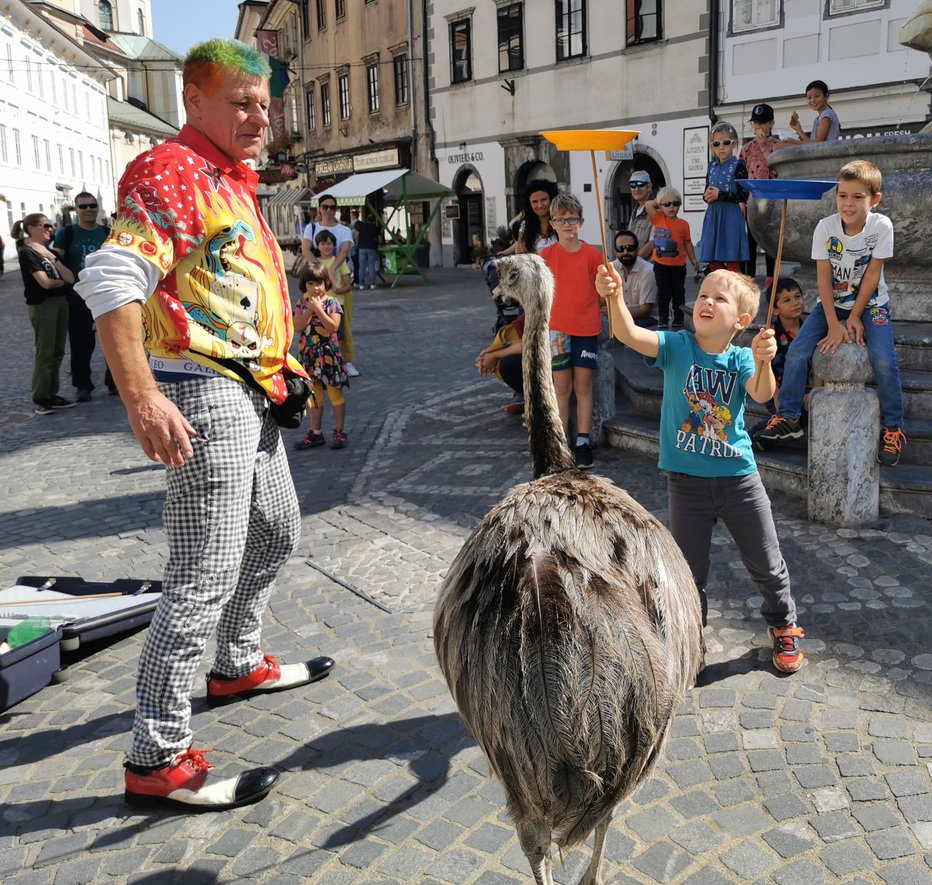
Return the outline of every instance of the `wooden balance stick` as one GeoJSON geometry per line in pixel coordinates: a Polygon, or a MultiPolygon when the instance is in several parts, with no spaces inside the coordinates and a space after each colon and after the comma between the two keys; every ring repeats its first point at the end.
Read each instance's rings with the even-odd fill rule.
{"type": "MultiPolygon", "coordinates": [[[[788,201],[784,197],[782,204],[777,254],[775,258],[772,286],[767,316],[764,328],[770,328],[774,309],[775,299],[778,284],[784,239],[785,227],[788,201]]],[[[754,390],[758,392],[764,365],[764,361],[759,361],[757,365],[754,390]]]]}
{"type": "Polygon", "coordinates": [[[45,605],[52,604],[68,604],[90,600],[126,596],[126,594],[119,592],[109,592],[111,593],[93,594],[69,597],[65,596],[52,599],[45,599],[33,601],[24,600],[8,601],[0,601],[0,607],[23,606],[45,605]]]}

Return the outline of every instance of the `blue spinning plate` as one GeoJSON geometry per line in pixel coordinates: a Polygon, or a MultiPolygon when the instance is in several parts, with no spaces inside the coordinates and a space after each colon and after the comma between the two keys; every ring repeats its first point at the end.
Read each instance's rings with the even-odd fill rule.
{"type": "Polygon", "coordinates": [[[739,179],[737,183],[757,198],[770,199],[786,199],[819,200],[822,195],[835,186],[837,182],[832,180],[750,179],[739,179]]]}

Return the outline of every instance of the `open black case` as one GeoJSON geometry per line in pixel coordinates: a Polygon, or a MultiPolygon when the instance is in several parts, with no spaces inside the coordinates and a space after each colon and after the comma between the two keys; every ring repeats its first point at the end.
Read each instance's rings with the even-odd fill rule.
{"type": "Polygon", "coordinates": [[[20,576],[14,586],[0,591],[0,631],[5,635],[10,628],[28,618],[45,618],[51,623],[51,631],[20,647],[0,655],[0,712],[47,685],[61,665],[61,651],[75,651],[84,643],[131,631],[149,623],[162,591],[161,581],[122,579],[112,582],[89,582],[79,577],[20,576]]]}

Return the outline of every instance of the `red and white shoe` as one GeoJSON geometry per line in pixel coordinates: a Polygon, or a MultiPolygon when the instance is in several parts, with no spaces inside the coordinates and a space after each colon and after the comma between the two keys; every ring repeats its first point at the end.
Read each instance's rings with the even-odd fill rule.
{"type": "Polygon", "coordinates": [[[305,663],[291,664],[279,664],[274,656],[265,654],[263,663],[251,673],[235,678],[227,678],[211,672],[207,674],[207,700],[210,705],[218,705],[264,693],[286,690],[320,680],[328,675],[336,663],[330,658],[323,655],[305,663]]]}
{"type": "Polygon", "coordinates": [[[247,770],[236,776],[223,779],[210,776],[208,772],[214,767],[205,759],[205,752],[189,748],[160,769],[149,769],[126,764],[124,798],[128,805],[147,806],[165,804],[181,805],[192,810],[219,810],[237,807],[255,802],[267,795],[279,778],[279,772],[273,768],[266,767],[247,770]]]}

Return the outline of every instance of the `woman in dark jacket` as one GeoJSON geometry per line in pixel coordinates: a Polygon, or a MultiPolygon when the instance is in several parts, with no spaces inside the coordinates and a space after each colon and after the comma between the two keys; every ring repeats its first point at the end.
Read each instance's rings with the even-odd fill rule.
{"type": "Polygon", "coordinates": [[[23,280],[28,314],[35,333],[35,354],[32,384],[32,395],[36,415],[45,416],[61,409],[73,407],[75,403],[58,395],[60,366],[64,355],[68,331],[68,308],[66,296],[69,286],[75,282],[73,274],[49,248],[54,227],[43,213],[32,213],[14,225],[11,234],[19,243],[18,256],[23,280]]]}

